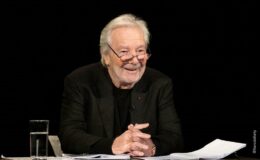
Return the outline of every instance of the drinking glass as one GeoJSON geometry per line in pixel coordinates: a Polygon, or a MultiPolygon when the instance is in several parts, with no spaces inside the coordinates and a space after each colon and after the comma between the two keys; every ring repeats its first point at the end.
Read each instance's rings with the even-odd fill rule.
{"type": "Polygon", "coordinates": [[[40,160],[47,159],[48,155],[48,143],[49,125],[49,120],[30,120],[30,157],[34,160],[40,160]]]}

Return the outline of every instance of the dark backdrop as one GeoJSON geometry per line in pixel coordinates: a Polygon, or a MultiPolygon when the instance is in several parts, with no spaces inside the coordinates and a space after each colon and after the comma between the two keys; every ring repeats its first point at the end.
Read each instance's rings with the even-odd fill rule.
{"type": "Polygon", "coordinates": [[[70,1],[9,1],[3,16],[2,30],[4,42],[1,55],[2,59],[1,84],[1,129],[0,153],[9,156],[29,156],[29,141],[28,120],[33,119],[50,119],[50,134],[58,134],[60,102],[63,86],[63,80],[66,75],[78,67],[95,62],[100,59],[98,46],[100,31],[109,20],[122,13],[130,12],[142,17],[147,21],[152,34],[151,45],[152,56],[147,66],[155,68],[172,77],[174,84],[175,104],[182,122],[186,151],[198,149],[216,138],[247,143],[247,147],[238,153],[242,155],[259,156],[259,149],[257,145],[257,154],[253,154],[253,148],[259,138],[259,113],[256,108],[259,104],[259,79],[258,60],[255,55],[259,52],[256,35],[259,29],[257,25],[259,18],[256,14],[258,8],[255,1],[226,1],[222,3],[214,1],[206,2],[194,1],[168,2],[160,1],[141,3],[137,1],[110,2],[70,1]]]}

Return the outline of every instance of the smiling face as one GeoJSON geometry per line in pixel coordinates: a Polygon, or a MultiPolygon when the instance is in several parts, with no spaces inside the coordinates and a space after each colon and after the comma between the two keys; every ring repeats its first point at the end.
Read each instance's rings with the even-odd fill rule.
{"type": "MultiPolygon", "coordinates": [[[[143,59],[139,60],[135,57],[127,61],[123,61],[112,52],[114,51],[110,50],[108,54],[104,55],[104,59],[106,64],[107,64],[108,71],[114,85],[119,88],[126,89],[132,88],[136,82],[138,82],[141,78],[145,70],[148,57],[147,56],[143,59]]],[[[111,33],[111,42],[110,44],[113,49],[118,53],[126,52],[130,52],[133,56],[136,56],[137,51],[144,49],[146,49],[146,46],[143,33],[139,28],[135,27],[121,27],[114,29],[111,33]]]]}

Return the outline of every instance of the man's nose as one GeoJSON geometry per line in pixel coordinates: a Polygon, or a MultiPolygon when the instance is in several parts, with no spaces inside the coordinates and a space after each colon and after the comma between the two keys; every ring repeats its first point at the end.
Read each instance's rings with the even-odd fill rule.
{"type": "Polygon", "coordinates": [[[135,64],[139,63],[138,55],[136,54],[133,55],[132,53],[132,58],[130,60],[131,63],[135,64]]]}

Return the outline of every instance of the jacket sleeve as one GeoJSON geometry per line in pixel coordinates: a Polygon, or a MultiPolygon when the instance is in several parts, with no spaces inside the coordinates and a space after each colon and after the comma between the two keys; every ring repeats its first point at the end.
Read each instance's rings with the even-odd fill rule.
{"type": "Polygon", "coordinates": [[[87,93],[83,93],[82,88],[73,78],[73,81],[70,77],[66,77],[64,83],[64,89],[62,98],[62,102],[60,120],[60,133],[59,135],[63,152],[68,153],[82,154],[83,153],[105,153],[110,154],[112,153],[111,148],[113,139],[90,134],[87,131],[87,126],[89,122],[86,121],[85,115],[85,111],[84,104],[88,101],[88,97],[87,93]]]}
{"type": "Polygon", "coordinates": [[[156,155],[163,155],[175,152],[180,152],[183,148],[183,142],[180,122],[174,106],[173,97],[173,93],[172,89],[173,89],[172,83],[170,79],[165,80],[167,81],[161,82],[162,85],[159,90],[158,105],[158,114],[157,112],[158,117],[157,134],[153,136],[152,137],[153,140],[156,146],[156,155]]]}

